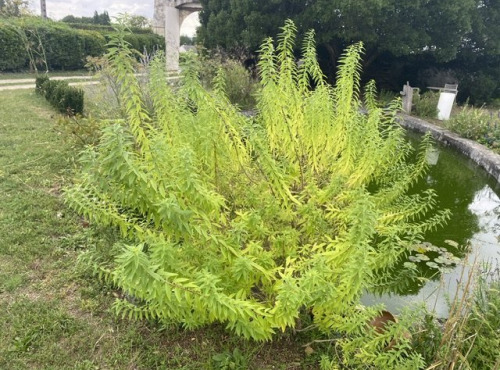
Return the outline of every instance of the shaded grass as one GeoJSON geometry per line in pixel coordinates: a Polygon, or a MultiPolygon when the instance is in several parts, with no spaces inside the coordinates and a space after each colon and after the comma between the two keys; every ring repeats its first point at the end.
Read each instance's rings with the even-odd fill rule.
{"type": "Polygon", "coordinates": [[[306,356],[303,345],[313,340],[314,332],[281,334],[271,343],[259,344],[231,336],[219,325],[195,331],[186,331],[177,326],[166,327],[157,323],[135,322],[120,319],[109,311],[113,300],[121,294],[108,285],[100,283],[76,267],[77,255],[85,248],[97,245],[107,246],[106,235],[86,226],[79,217],[66,208],[61,197],[61,188],[70,181],[75,154],[71,146],[54,127],[55,114],[43,98],[28,90],[0,92],[0,369],[89,369],[102,368],[125,369],[193,369],[218,368],[212,357],[217,354],[231,357],[237,347],[250,368],[301,369],[316,368],[321,354],[332,350],[329,344],[313,345],[315,352],[306,356]]]}

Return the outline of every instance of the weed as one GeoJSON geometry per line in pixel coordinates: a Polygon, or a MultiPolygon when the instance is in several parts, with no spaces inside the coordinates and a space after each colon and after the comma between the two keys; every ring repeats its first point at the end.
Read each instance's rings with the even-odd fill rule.
{"type": "Polygon", "coordinates": [[[414,104],[414,110],[416,115],[423,118],[436,118],[437,114],[437,106],[439,98],[439,93],[428,91],[421,95],[416,93],[413,100],[414,104]]]}
{"type": "Polygon", "coordinates": [[[500,152],[500,118],[496,117],[493,112],[489,112],[482,108],[476,108],[467,104],[466,104],[449,120],[444,122],[445,127],[463,137],[474,140],[495,150],[500,152]]]}
{"type": "Polygon", "coordinates": [[[420,325],[420,330],[413,336],[413,346],[430,365],[429,369],[447,369],[451,368],[464,369],[500,369],[500,338],[499,334],[500,326],[500,271],[498,265],[494,268],[490,265],[482,269],[475,261],[471,266],[463,266],[461,276],[457,286],[457,290],[451,302],[449,317],[441,323],[431,314],[426,314],[420,325]]]}
{"type": "Polygon", "coordinates": [[[218,354],[212,356],[211,360],[211,368],[221,370],[229,370],[236,369],[234,370],[244,369],[248,369],[248,359],[237,347],[231,352],[226,352],[218,354]]]}
{"type": "Polygon", "coordinates": [[[379,94],[378,96],[378,100],[381,106],[385,107],[389,105],[392,102],[399,97],[399,95],[392,91],[382,89],[379,94]]]}

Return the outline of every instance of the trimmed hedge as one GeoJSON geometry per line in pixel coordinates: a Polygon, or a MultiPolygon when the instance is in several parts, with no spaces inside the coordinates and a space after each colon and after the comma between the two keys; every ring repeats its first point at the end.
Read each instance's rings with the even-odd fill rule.
{"type": "Polygon", "coordinates": [[[62,113],[65,113],[69,115],[83,114],[84,102],[84,94],[83,90],[69,86],[67,82],[50,80],[47,76],[40,76],[36,78],[36,91],[47,99],[52,106],[62,113]]]}
{"type": "Polygon", "coordinates": [[[35,85],[35,89],[37,93],[43,96],[45,95],[45,86],[44,88],[45,83],[49,81],[49,77],[45,75],[40,76],[36,77],[35,85]]]}
{"type": "MultiPolygon", "coordinates": [[[[84,23],[78,23],[64,22],[72,28],[76,29],[85,30],[90,30],[100,32],[100,33],[113,32],[115,31],[112,25],[107,25],[94,24],[84,23]]],[[[152,34],[152,30],[148,28],[130,27],[130,31],[135,34],[152,34]]]]}
{"type": "Polygon", "coordinates": [[[149,54],[159,49],[165,49],[165,39],[159,35],[153,34],[137,34],[127,34],[124,40],[130,43],[132,48],[142,53],[146,50],[149,54]]]}
{"type": "Polygon", "coordinates": [[[9,25],[0,25],[0,70],[15,70],[24,67],[26,63],[26,53],[22,38],[17,28],[9,25]]]}
{"type": "MultiPolygon", "coordinates": [[[[0,71],[6,70],[11,71],[24,69],[31,64],[26,48],[26,42],[30,45],[34,53],[36,66],[44,69],[42,54],[45,55],[49,70],[69,70],[80,69],[85,66],[87,56],[102,56],[106,50],[106,44],[112,32],[99,32],[95,30],[83,30],[71,28],[63,22],[43,21],[36,18],[23,18],[14,20],[0,20],[0,71]]],[[[127,40],[131,43],[132,47],[142,53],[146,49],[149,53],[159,48],[164,48],[165,43],[163,38],[153,33],[143,33],[127,35],[127,40]]]]}

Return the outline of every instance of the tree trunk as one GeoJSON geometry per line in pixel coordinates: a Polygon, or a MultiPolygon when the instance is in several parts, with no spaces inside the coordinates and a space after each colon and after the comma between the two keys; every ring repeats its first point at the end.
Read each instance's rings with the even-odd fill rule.
{"type": "Polygon", "coordinates": [[[326,70],[324,71],[326,75],[331,82],[335,81],[336,71],[336,66],[338,57],[340,56],[336,47],[333,45],[329,43],[328,43],[323,44],[323,45],[328,54],[329,59],[328,61],[326,70]]]}

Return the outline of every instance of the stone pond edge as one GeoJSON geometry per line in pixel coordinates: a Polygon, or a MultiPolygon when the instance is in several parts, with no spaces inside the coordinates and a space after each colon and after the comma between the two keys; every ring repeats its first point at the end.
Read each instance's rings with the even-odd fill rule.
{"type": "Polygon", "coordinates": [[[500,155],[493,152],[486,147],[474,141],[460,137],[460,136],[448,130],[418,118],[402,114],[399,117],[398,122],[406,129],[422,133],[430,132],[432,136],[435,140],[450,146],[465,155],[482,168],[500,183],[500,155]]]}

